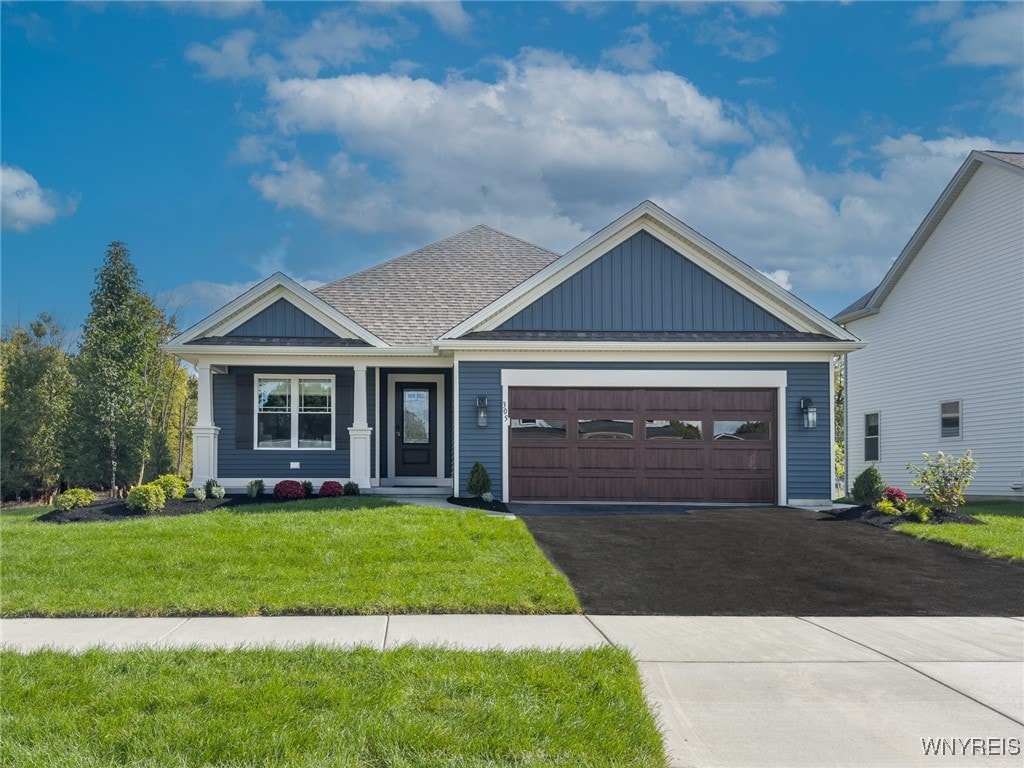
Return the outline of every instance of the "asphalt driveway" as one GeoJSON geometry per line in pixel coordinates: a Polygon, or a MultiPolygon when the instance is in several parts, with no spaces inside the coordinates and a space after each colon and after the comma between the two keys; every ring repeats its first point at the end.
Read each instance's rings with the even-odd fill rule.
{"type": "Polygon", "coordinates": [[[587,614],[623,615],[1010,616],[1024,616],[1024,566],[819,513],[786,508],[728,509],[645,507],[610,508],[599,505],[561,505],[511,504],[509,509],[521,516],[547,557],[567,575],[587,614]]]}

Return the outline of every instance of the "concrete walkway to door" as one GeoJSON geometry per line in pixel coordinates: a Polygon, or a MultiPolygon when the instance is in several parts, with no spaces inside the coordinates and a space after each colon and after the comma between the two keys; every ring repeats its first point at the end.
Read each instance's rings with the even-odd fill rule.
{"type": "Polygon", "coordinates": [[[469,649],[580,648],[614,644],[630,649],[637,661],[650,705],[659,722],[672,766],[723,767],[775,766],[793,768],[828,766],[1019,766],[1024,745],[1024,618],[854,617],[754,617],[419,615],[389,616],[201,618],[0,619],[0,646],[23,653],[46,647],[80,652],[88,648],[289,647],[314,644],[343,648],[363,646],[384,650],[411,643],[469,649]]]}

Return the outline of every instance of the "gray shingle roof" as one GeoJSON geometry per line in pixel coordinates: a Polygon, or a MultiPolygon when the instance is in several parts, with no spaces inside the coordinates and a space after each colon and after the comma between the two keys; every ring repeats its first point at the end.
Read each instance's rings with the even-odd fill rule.
{"type": "Polygon", "coordinates": [[[985,154],[1002,161],[1007,162],[1020,167],[1024,167],[1024,153],[1018,153],[994,151],[989,150],[983,152],[985,154]]]}
{"type": "Polygon", "coordinates": [[[837,322],[843,322],[838,318],[843,318],[852,313],[865,309],[869,304],[874,294],[876,289],[874,288],[867,293],[845,308],[836,314],[832,319],[837,322]]]}
{"type": "Polygon", "coordinates": [[[398,346],[425,346],[459,323],[497,299],[558,258],[557,254],[483,225],[478,225],[464,232],[314,290],[314,294],[390,344],[398,346]]]}

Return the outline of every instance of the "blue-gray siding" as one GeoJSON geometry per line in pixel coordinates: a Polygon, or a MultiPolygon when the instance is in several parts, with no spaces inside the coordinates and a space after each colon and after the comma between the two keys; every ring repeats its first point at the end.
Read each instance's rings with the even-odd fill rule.
{"type": "MultiPolygon", "coordinates": [[[[502,368],[556,369],[681,370],[785,370],[788,374],[785,415],[787,436],[786,464],[788,497],[796,499],[831,499],[830,400],[829,367],[827,363],[622,363],[460,362],[460,461],[459,466],[460,494],[466,494],[465,485],[470,468],[475,461],[481,461],[488,471],[496,498],[501,494],[503,479],[502,454],[502,396],[500,374],[502,368]],[[810,397],[818,407],[818,424],[815,430],[803,430],[799,400],[810,397]],[[477,427],[475,399],[478,395],[487,396],[492,405],[487,427],[477,427]]],[[[593,386],[601,386],[601,381],[595,381],[593,386]]]]}
{"type": "Polygon", "coordinates": [[[353,408],[353,368],[311,368],[293,369],[269,367],[252,368],[231,366],[228,374],[213,375],[213,407],[214,423],[221,428],[218,441],[218,474],[223,478],[245,478],[250,479],[271,477],[290,478],[300,480],[314,478],[348,478],[350,470],[348,427],[352,426],[353,408]],[[242,377],[252,378],[255,373],[308,374],[335,374],[335,444],[336,450],[256,450],[252,448],[241,448],[236,445],[236,421],[239,417],[236,406],[236,378],[242,377]],[[292,461],[300,461],[300,469],[293,470],[289,468],[292,461]]]}
{"type": "Polygon", "coordinates": [[[574,331],[786,331],[792,328],[645,231],[635,235],[560,284],[501,325],[498,330],[574,331]]]}
{"type": "Polygon", "coordinates": [[[303,312],[285,299],[281,298],[259,313],[226,334],[228,336],[259,337],[326,338],[338,338],[338,336],[320,323],[303,312]]]}

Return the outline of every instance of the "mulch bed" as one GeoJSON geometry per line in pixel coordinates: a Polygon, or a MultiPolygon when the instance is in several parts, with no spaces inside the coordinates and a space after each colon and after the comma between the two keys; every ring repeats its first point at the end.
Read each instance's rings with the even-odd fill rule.
{"type": "Polygon", "coordinates": [[[479,509],[490,512],[509,513],[509,509],[503,502],[496,500],[489,502],[484,501],[479,497],[460,497],[452,496],[447,498],[448,502],[455,505],[479,509]]]}
{"type": "MultiPolygon", "coordinates": [[[[886,529],[891,529],[900,524],[919,521],[903,516],[889,515],[878,511],[868,506],[858,506],[846,510],[829,512],[835,517],[842,520],[850,520],[886,529]]],[[[984,525],[984,522],[959,511],[954,514],[933,510],[932,516],[927,524],[960,523],[971,525],[984,525]]]]}
{"type": "Polygon", "coordinates": [[[129,518],[164,516],[176,516],[194,514],[211,511],[219,508],[255,505],[275,501],[270,495],[255,500],[245,496],[234,495],[218,499],[210,498],[200,501],[192,497],[168,500],[163,509],[152,513],[147,513],[127,508],[126,499],[101,499],[86,507],[81,507],[68,510],[54,510],[39,516],[38,521],[62,524],[67,523],[113,521],[129,518]]]}

